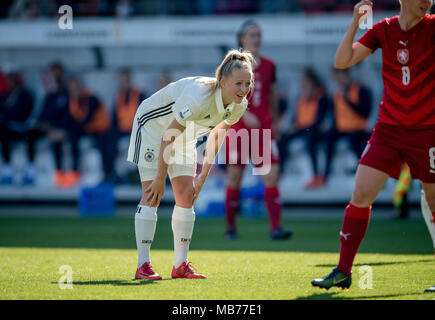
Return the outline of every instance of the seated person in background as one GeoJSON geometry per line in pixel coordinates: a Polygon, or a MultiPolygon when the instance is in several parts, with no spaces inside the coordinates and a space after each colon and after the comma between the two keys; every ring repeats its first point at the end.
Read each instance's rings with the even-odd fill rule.
{"type": "Polygon", "coordinates": [[[68,80],[69,102],[69,114],[71,118],[71,122],[68,128],[68,137],[72,147],[73,165],[73,170],[66,174],[64,186],[69,187],[74,185],[79,182],[80,178],[79,167],[79,148],[78,146],[80,138],[87,136],[92,136],[95,142],[97,147],[101,153],[103,162],[103,168],[105,176],[104,180],[109,179],[112,172],[112,161],[110,158],[110,139],[107,138],[111,123],[109,115],[106,109],[99,99],[83,87],[82,81],[78,77],[74,76],[68,80]]]}
{"type": "Polygon", "coordinates": [[[111,133],[113,141],[111,150],[114,152],[108,159],[112,162],[111,167],[114,171],[112,173],[112,177],[116,182],[120,182],[123,179],[117,175],[114,169],[114,162],[118,153],[118,141],[123,137],[130,137],[135,114],[140,103],[146,98],[142,91],[132,85],[131,78],[131,70],[127,68],[119,70],[118,77],[118,86],[119,88],[115,100],[115,104],[113,110],[113,120],[111,133]]]}
{"type": "Polygon", "coordinates": [[[61,63],[55,62],[50,67],[50,73],[53,83],[53,87],[44,97],[41,113],[40,113],[36,127],[39,131],[41,136],[45,136],[51,143],[54,153],[56,169],[54,176],[54,182],[59,187],[63,187],[66,179],[66,175],[62,168],[63,159],[62,154],[62,146],[67,140],[67,129],[70,124],[69,109],[69,96],[64,77],[64,68],[61,63]]]}
{"type": "Polygon", "coordinates": [[[371,109],[371,93],[369,89],[365,87],[357,81],[352,79],[348,69],[334,69],[333,74],[337,87],[334,93],[334,120],[333,125],[329,132],[325,135],[326,153],[326,164],[322,184],[326,182],[331,170],[331,166],[335,151],[335,147],[338,140],[342,138],[348,138],[352,149],[358,160],[363,152],[370,135],[368,128],[368,119],[371,109]]]}
{"type": "Polygon", "coordinates": [[[24,141],[27,146],[27,151],[28,163],[25,169],[22,184],[31,184],[34,182],[35,170],[33,165],[35,152],[35,139],[33,134],[33,130],[31,118],[34,107],[34,98],[30,91],[23,86],[21,75],[17,69],[11,66],[8,70],[5,71],[7,83],[7,91],[0,95],[0,138],[3,160],[1,182],[3,184],[12,184],[13,180],[13,172],[11,164],[11,145],[13,142],[24,141]]]}
{"type": "Polygon", "coordinates": [[[317,153],[318,144],[321,139],[321,125],[325,117],[328,107],[330,103],[325,90],[321,83],[319,78],[313,69],[307,67],[303,73],[301,79],[301,87],[302,91],[297,102],[294,120],[292,125],[288,131],[283,134],[278,145],[283,168],[285,161],[288,160],[288,145],[294,138],[301,137],[305,138],[308,154],[310,156],[314,178],[306,184],[305,188],[313,188],[319,183],[320,179],[318,170],[317,153]]]}

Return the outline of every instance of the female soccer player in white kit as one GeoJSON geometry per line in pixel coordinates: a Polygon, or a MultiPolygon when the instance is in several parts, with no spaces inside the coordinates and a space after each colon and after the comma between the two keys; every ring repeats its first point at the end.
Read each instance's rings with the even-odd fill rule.
{"type": "Polygon", "coordinates": [[[253,56],[249,53],[231,49],[216,70],[215,78],[201,77],[184,78],[166,86],[141,103],[135,115],[128,154],[128,160],[138,165],[142,186],[142,196],[135,215],[135,229],[138,254],[138,268],[134,278],[156,280],[162,277],[153,270],[150,261],[150,249],[155,231],[157,219],[157,209],[164,192],[166,176],[168,172],[174,194],[175,204],[172,216],[172,227],[174,238],[174,251],[175,259],[171,278],[207,278],[194,271],[187,259],[188,251],[192,235],[195,217],[193,205],[201,190],[228,129],[241,118],[247,107],[246,97],[253,85],[254,78],[252,70],[253,56]],[[203,167],[195,182],[196,164],[196,140],[210,131],[207,142],[203,167]]]}

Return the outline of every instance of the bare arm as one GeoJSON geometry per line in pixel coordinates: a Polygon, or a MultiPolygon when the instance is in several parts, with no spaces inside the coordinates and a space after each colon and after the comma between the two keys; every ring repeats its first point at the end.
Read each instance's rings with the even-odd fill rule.
{"type": "Polygon", "coordinates": [[[207,141],[205,152],[204,160],[202,168],[200,175],[207,177],[210,170],[214,162],[216,156],[219,150],[222,145],[226,135],[227,131],[231,126],[222,121],[211,131],[207,141]]]}
{"type": "Polygon", "coordinates": [[[162,197],[164,193],[165,181],[167,173],[168,166],[168,162],[172,148],[173,143],[176,138],[184,132],[185,127],[180,124],[177,120],[173,120],[172,122],[166,130],[162,138],[161,142],[159,155],[158,160],[158,170],[157,175],[149,187],[145,191],[148,195],[146,200],[153,207],[158,206],[162,197]]]}
{"type": "Polygon", "coordinates": [[[361,61],[373,52],[370,49],[363,45],[358,42],[353,42],[359,26],[359,21],[361,17],[366,13],[364,12],[359,12],[361,6],[368,5],[372,7],[373,5],[371,1],[367,0],[363,0],[356,4],[354,8],[354,12],[352,21],[348,29],[337,50],[334,62],[334,67],[340,69],[346,69],[356,64],[361,61]]]}
{"type": "Polygon", "coordinates": [[[193,204],[198,197],[201,190],[207,178],[216,156],[219,150],[222,145],[228,130],[231,126],[222,121],[211,131],[207,141],[202,169],[195,183],[195,191],[193,199],[193,204]]]}

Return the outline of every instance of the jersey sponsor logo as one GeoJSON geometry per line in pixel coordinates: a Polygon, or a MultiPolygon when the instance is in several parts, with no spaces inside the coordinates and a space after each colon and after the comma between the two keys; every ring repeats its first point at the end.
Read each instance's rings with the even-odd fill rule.
{"type": "Polygon", "coordinates": [[[147,162],[151,162],[155,159],[154,150],[155,149],[148,149],[147,147],[147,152],[145,154],[145,159],[147,162]]]}
{"type": "Polygon", "coordinates": [[[409,53],[408,49],[401,49],[397,50],[397,58],[399,62],[400,63],[404,65],[408,62],[409,58],[409,53]]]}
{"type": "Polygon", "coordinates": [[[405,42],[400,40],[399,43],[400,44],[404,46],[407,46],[407,42],[409,41],[405,41],[405,42]]]}
{"type": "Polygon", "coordinates": [[[192,112],[188,106],[185,106],[179,113],[180,116],[183,120],[191,116],[192,114],[192,112]]]}

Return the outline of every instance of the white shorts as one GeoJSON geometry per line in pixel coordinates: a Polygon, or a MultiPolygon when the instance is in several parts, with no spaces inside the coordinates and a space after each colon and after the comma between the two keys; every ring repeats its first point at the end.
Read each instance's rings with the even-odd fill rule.
{"type": "MultiPolygon", "coordinates": [[[[158,159],[160,151],[160,145],[163,134],[174,118],[170,109],[170,105],[162,107],[168,110],[161,116],[155,118],[151,118],[140,126],[136,116],[133,125],[127,160],[137,165],[139,169],[139,173],[142,181],[154,180],[157,174],[158,168],[158,159]]],[[[183,137],[178,137],[174,142],[172,151],[168,160],[168,172],[170,179],[182,175],[195,176],[196,172],[196,163],[197,159],[196,146],[196,140],[192,140],[188,142],[184,142],[183,137]]],[[[140,106],[147,107],[148,102],[146,99],[140,106]]]]}
{"type": "MultiPolygon", "coordinates": [[[[194,166],[186,165],[180,165],[174,164],[168,166],[168,174],[170,179],[172,179],[179,176],[190,176],[195,177],[196,173],[196,163],[194,166]]],[[[157,174],[157,169],[138,166],[139,173],[141,182],[154,180],[157,174]]]]}

